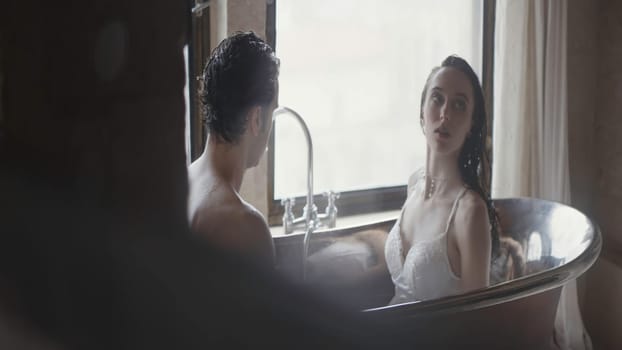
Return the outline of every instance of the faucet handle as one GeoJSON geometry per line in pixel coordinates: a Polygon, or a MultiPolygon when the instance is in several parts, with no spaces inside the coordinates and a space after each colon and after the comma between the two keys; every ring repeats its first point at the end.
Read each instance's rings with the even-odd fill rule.
{"type": "Polygon", "coordinates": [[[282,220],[282,224],[286,235],[287,234],[291,233],[293,229],[293,225],[295,217],[294,217],[292,209],[295,203],[295,198],[286,198],[281,200],[281,204],[283,205],[284,209],[282,220]]]}
{"type": "Polygon", "coordinates": [[[291,210],[295,203],[295,198],[283,198],[285,199],[281,199],[281,204],[283,205],[285,213],[286,212],[290,212],[291,214],[291,210]]]}
{"type": "Polygon", "coordinates": [[[336,225],[336,221],[338,209],[335,203],[338,198],[340,197],[340,193],[332,191],[324,192],[323,196],[327,197],[328,202],[325,210],[325,214],[328,220],[328,227],[333,229],[336,225]]]}
{"type": "Polygon", "coordinates": [[[327,199],[328,200],[327,207],[327,212],[329,208],[335,208],[336,210],[336,204],[335,206],[336,198],[337,200],[340,196],[340,194],[341,193],[330,190],[323,193],[323,194],[327,199]]]}
{"type": "Polygon", "coordinates": [[[281,200],[281,204],[282,204],[284,208],[283,217],[284,222],[286,220],[292,222],[294,221],[293,208],[293,207],[295,203],[295,198],[286,198],[281,200]]]}

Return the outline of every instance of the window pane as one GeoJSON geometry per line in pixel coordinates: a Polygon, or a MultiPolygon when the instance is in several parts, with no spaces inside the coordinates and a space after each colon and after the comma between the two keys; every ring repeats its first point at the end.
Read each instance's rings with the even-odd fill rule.
{"type": "Polygon", "coordinates": [[[183,50],[185,73],[184,97],[185,101],[185,140],[186,160],[186,164],[190,166],[191,160],[191,143],[190,132],[191,128],[190,117],[190,107],[189,84],[189,68],[188,49],[188,45],[186,45],[183,50]]]}
{"type": "MultiPolygon", "coordinates": [[[[419,111],[421,92],[429,71],[450,54],[458,54],[470,62],[478,74],[481,70],[482,18],[482,1],[452,0],[435,1],[407,0],[375,1],[369,0],[277,0],[276,5],[276,51],[281,60],[279,104],[297,110],[308,124],[314,143],[314,189],[316,193],[329,190],[345,191],[406,184],[409,175],[425,162],[425,142],[419,123],[419,111]]],[[[275,131],[275,199],[306,193],[306,146],[301,129],[292,118],[283,115],[277,119],[275,131]]]]}

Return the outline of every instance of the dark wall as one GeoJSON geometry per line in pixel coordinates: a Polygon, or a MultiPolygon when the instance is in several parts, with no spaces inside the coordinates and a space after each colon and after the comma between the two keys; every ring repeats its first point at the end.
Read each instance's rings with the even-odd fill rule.
{"type": "Polygon", "coordinates": [[[582,310],[585,324],[596,349],[618,349],[622,347],[622,335],[619,331],[622,320],[622,304],[619,297],[622,292],[622,218],[619,214],[622,209],[622,171],[619,166],[622,162],[622,125],[620,101],[622,92],[622,2],[614,0],[576,0],[568,2],[568,102],[569,124],[569,158],[572,200],[573,205],[593,218],[600,227],[604,238],[604,243],[601,257],[582,279],[579,285],[582,295],[582,310]]]}
{"type": "MultiPolygon", "coordinates": [[[[149,278],[162,270],[153,264],[169,265],[188,252],[149,258],[140,256],[170,243],[139,244],[123,238],[187,236],[186,202],[187,186],[184,139],[184,66],[182,50],[184,44],[188,10],[186,1],[153,0],[148,2],[119,0],[77,1],[8,0],[0,3],[0,71],[2,120],[0,138],[0,335],[10,334],[15,339],[0,337],[0,348],[18,348],[42,335],[42,343],[105,344],[129,345],[139,343],[138,322],[154,318],[147,312],[166,302],[166,288],[172,288],[172,280],[149,278]],[[131,302],[133,293],[148,303],[131,302]]],[[[184,275],[179,268],[172,273],[184,282],[184,275]]],[[[170,304],[162,310],[177,310],[170,304]]]]}
{"type": "MultiPolygon", "coordinates": [[[[622,336],[620,332],[622,321],[622,303],[619,297],[622,292],[622,196],[622,108],[620,102],[622,96],[622,2],[614,0],[602,0],[584,5],[586,9],[581,16],[591,21],[582,29],[591,42],[588,46],[595,49],[583,57],[590,57],[580,69],[592,75],[586,77],[587,84],[580,86],[581,99],[590,99],[590,109],[584,110],[593,116],[593,126],[579,131],[585,141],[594,141],[582,150],[590,159],[588,164],[593,167],[593,171],[583,171],[593,177],[592,184],[584,182],[591,191],[592,215],[601,228],[604,240],[601,257],[592,269],[588,272],[585,284],[585,299],[583,307],[586,324],[596,348],[609,349],[622,349],[622,336]]],[[[569,76],[582,76],[584,72],[569,72],[569,76]]]]}
{"type": "Polygon", "coordinates": [[[127,231],[174,231],[174,227],[184,227],[186,220],[185,200],[187,191],[184,142],[184,68],[182,50],[185,41],[186,19],[186,2],[161,0],[147,1],[32,1],[10,0],[3,3],[1,13],[4,90],[3,100],[6,138],[5,150],[22,165],[49,181],[51,186],[87,206],[91,206],[119,222],[118,228],[127,231]]]}
{"type": "Polygon", "coordinates": [[[99,349],[318,348],[374,348],[369,329],[353,312],[346,312],[280,280],[272,271],[263,271],[247,263],[243,257],[222,253],[188,233],[186,214],[187,179],[184,142],[183,53],[189,1],[178,0],[34,1],[10,0],[0,5],[0,51],[2,55],[4,137],[0,144],[0,349],[99,349]]]}

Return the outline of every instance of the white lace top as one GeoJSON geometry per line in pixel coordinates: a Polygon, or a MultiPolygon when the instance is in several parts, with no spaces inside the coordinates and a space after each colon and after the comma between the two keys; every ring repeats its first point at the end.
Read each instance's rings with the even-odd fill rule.
{"type": "Polygon", "coordinates": [[[459,194],[454,202],[446,224],[445,231],[429,240],[414,243],[404,258],[402,241],[400,232],[402,219],[405,207],[418,191],[413,190],[407,199],[401,211],[400,216],[388,235],[385,247],[386,262],[395,287],[395,294],[389,305],[395,304],[433,299],[461,293],[460,280],[452,271],[447,254],[447,244],[446,235],[454,216],[458,202],[467,190],[465,187],[459,194]]]}

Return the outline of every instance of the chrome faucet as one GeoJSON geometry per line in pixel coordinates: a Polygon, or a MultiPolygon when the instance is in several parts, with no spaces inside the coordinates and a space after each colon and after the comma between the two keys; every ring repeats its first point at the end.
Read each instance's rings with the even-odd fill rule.
{"type": "Polygon", "coordinates": [[[324,213],[318,214],[316,205],[311,200],[312,208],[313,208],[310,214],[311,220],[307,220],[309,213],[308,204],[304,206],[302,216],[296,218],[293,213],[293,208],[295,204],[295,198],[285,198],[281,200],[284,210],[282,221],[285,234],[289,234],[293,232],[297,229],[305,230],[311,226],[315,229],[323,227],[333,228],[336,226],[336,222],[338,211],[336,204],[336,200],[340,197],[339,193],[332,191],[323,192],[323,196],[327,198],[327,205],[324,213]]]}
{"type": "Polygon", "coordinates": [[[295,203],[294,198],[283,199],[282,204],[284,208],[283,222],[283,226],[285,234],[291,233],[298,227],[304,227],[305,232],[303,241],[302,264],[302,279],[306,281],[306,269],[309,243],[311,234],[318,228],[325,225],[331,228],[335,227],[337,214],[338,211],[334,201],[339,197],[339,194],[332,191],[324,193],[328,198],[328,203],[325,213],[321,214],[317,214],[317,208],[313,200],[313,149],[311,136],[308,128],[302,117],[295,111],[287,107],[279,107],[273,113],[273,122],[277,115],[284,114],[292,114],[302,127],[307,143],[308,150],[307,157],[307,200],[303,210],[302,216],[298,218],[295,217],[292,210],[295,203]]]}
{"type": "Polygon", "coordinates": [[[302,128],[307,142],[308,151],[307,156],[307,197],[303,212],[301,217],[296,218],[293,213],[293,209],[295,202],[295,198],[287,198],[280,201],[284,208],[284,213],[282,218],[285,235],[291,233],[298,228],[308,232],[324,226],[331,228],[335,228],[338,210],[335,202],[339,197],[339,193],[331,191],[323,193],[327,198],[328,203],[324,213],[319,214],[313,198],[313,148],[311,136],[308,128],[302,117],[295,111],[287,107],[279,107],[273,113],[273,121],[279,114],[290,114],[298,121],[302,128]]]}

